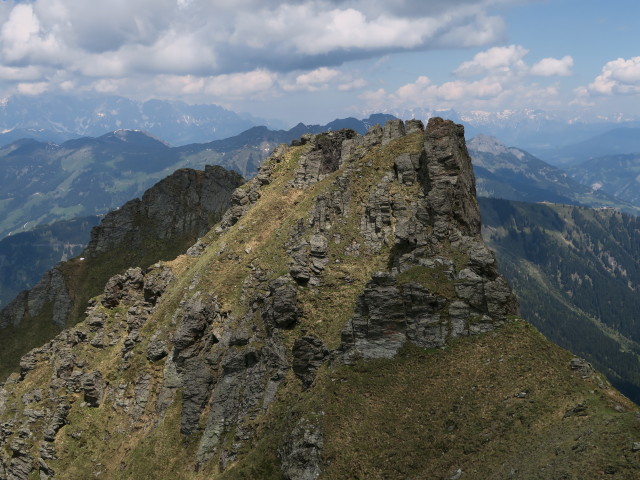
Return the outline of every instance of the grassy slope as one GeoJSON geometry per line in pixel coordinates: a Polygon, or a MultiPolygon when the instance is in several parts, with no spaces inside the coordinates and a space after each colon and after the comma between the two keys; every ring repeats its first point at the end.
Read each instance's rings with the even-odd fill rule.
{"type": "MultiPolygon", "coordinates": [[[[95,409],[74,405],[68,426],[62,430],[57,443],[60,460],[49,463],[70,480],[87,478],[97,471],[112,479],[211,479],[281,479],[276,452],[285,433],[298,417],[319,418],[324,430],[324,479],[450,478],[459,468],[470,478],[495,479],[519,478],[536,479],[572,479],[599,478],[607,471],[616,472],[617,479],[636,479],[640,473],[637,455],[631,449],[640,425],[636,407],[612,388],[601,388],[604,383],[599,374],[587,380],[569,368],[571,354],[547,341],[529,323],[515,322],[487,335],[459,339],[446,349],[424,350],[407,347],[397,358],[322,369],[313,389],[301,393],[297,382],[291,379],[267,416],[255,425],[260,436],[244,458],[221,476],[208,469],[197,473],[192,467],[196,440],[187,440],[179,434],[179,401],[156,423],[148,416],[141,419],[131,432],[129,422],[110,407],[95,409]],[[586,415],[564,416],[580,403],[586,406],[586,415]],[[526,391],[525,399],[514,396],[526,391]]],[[[51,375],[50,367],[32,372],[18,388],[25,391],[51,375]]],[[[94,366],[116,370],[119,345],[110,350],[117,355],[100,359],[94,366]]],[[[145,370],[155,376],[161,375],[161,366],[147,366],[145,370]]],[[[125,381],[114,374],[108,381],[125,381]]]]}
{"type": "Polygon", "coordinates": [[[408,348],[398,359],[365,363],[351,369],[344,367],[325,373],[319,407],[325,409],[323,423],[327,432],[325,440],[326,478],[449,478],[460,468],[471,478],[509,478],[513,470],[516,478],[596,478],[608,465],[616,468],[621,478],[635,478],[637,462],[627,460],[638,423],[631,414],[620,414],[614,409],[617,404],[632,408],[628,401],[611,390],[601,390],[569,370],[570,354],[551,344],[526,323],[518,321],[491,334],[460,340],[445,350],[424,351],[408,348]],[[563,418],[566,412],[580,403],[587,405],[588,416],[563,418]],[[526,398],[515,397],[525,391],[526,398]]]}
{"type": "Polygon", "coordinates": [[[637,454],[631,451],[639,424],[636,406],[606,384],[600,375],[586,380],[569,368],[570,353],[550,343],[529,324],[520,320],[484,336],[459,339],[446,349],[424,350],[407,347],[396,359],[371,361],[351,367],[326,368],[322,371],[313,390],[301,393],[291,386],[271,412],[277,423],[272,424],[247,458],[221,477],[225,479],[261,478],[280,479],[275,452],[282,441],[281,435],[298,417],[319,418],[324,430],[323,479],[450,478],[460,468],[468,478],[495,479],[519,478],[534,479],[572,479],[599,478],[606,470],[616,472],[616,478],[633,479],[640,475],[637,454]],[[564,416],[579,403],[586,406],[585,416],[564,416]],[[527,393],[523,399],[515,396],[523,392],[527,393]]]}

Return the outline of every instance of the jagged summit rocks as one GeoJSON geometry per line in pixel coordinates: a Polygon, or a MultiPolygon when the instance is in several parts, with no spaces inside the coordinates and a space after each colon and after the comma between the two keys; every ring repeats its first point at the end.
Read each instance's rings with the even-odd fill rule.
{"type": "MultiPolygon", "coordinates": [[[[583,400],[576,398],[593,389],[624,403],[605,383],[596,387],[570,369],[570,361],[515,319],[518,304],[505,281],[498,275],[493,254],[482,244],[473,177],[461,126],[436,118],[427,123],[392,121],[361,136],[348,130],[305,136],[298,142],[277,148],[256,177],[232,193],[230,207],[218,224],[184,255],[146,271],[134,268],[108,282],[103,294],[91,303],[86,320],[23,357],[23,374],[11,376],[0,390],[0,444],[0,473],[22,480],[37,471],[41,478],[210,478],[279,478],[302,480],[321,478],[449,478],[472,467],[481,479],[499,468],[496,478],[507,478],[514,465],[525,471],[514,419],[540,424],[543,434],[532,431],[526,443],[542,450],[549,439],[544,426],[583,400]],[[543,409],[528,400],[546,400],[549,392],[533,364],[547,379],[572,394],[543,409]],[[498,454],[498,468],[487,463],[498,454]]],[[[559,460],[542,455],[534,470],[568,459],[566,436],[554,442],[559,460]]],[[[575,438],[583,426],[571,423],[558,430],[575,438]]]]}
{"type": "MultiPolygon", "coordinates": [[[[508,316],[517,313],[517,303],[507,284],[499,275],[494,257],[484,246],[480,238],[480,217],[475,195],[475,186],[470,159],[465,146],[463,126],[434,117],[427,125],[423,151],[413,156],[405,154],[394,158],[394,176],[384,177],[369,200],[374,227],[367,241],[376,244],[376,228],[386,224],[394,230],[389,262],[392,267],[386,272],[375,272],[358,301],[355,315],[342,334],[342,347],[348,354],[370,358],[394,356],[407,340],[424,348],[444,345],[448,338],[491,330],[508,316]],[[411,187],[414,178],[418,182],[418,196],[408,198],[400,193],[391,194],[396,180],[411,187]],[[451,258],[454,249],[457,256],[467,259],[466,263],[451,258]],[[443,291],[442,286],[454,284],[448,292],[443,291]]],[[[403,136],[404,130],[400,122],[389,122],[383,133],[383,138],[403,136]]]]}

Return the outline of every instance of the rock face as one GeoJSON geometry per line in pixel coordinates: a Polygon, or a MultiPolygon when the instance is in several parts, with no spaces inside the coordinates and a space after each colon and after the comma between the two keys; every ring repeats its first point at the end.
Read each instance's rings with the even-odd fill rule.
{"type": "Polygon", "coordinates": [[[71,307],[72,300],[69,293],[65,277],[58,265],[44,274],[42,278],[31,290],[22,292],[16,299],[0,311],[0,328],[5,328],[9,326],[17,327],[26,315],[34,317],[40,314],[46,306],[51,308],[50,320],[60,328],[64,327],[71,307]]]}
{"type": "MultiPolygon", "coordinates": [[[[434,346],[446,353],[459,339],[491,332],[494,337],[514,323],[518,305],[506,282],[498,275],[493,254],[482,244],[472,173],[461,126],[433,118],[425,130],[421,122],[392,121],[361,136],[347,130],[306,137],[290,146],[279,146],[254,179],[232,193],[230,208],[217,225],[176,261],[158,264],[147,271],[136,266],[108,279],[101,295],[90,302],[84,321],[22,357],[20,375],[13,375],[0,390],[0,445],[0,468],[20,479],[39,472],[42,478],[81,478],[86,472],[106,478],[146,478],[153,469],[165,477],[204,478],[261,478],[265,475],[294,480],[320,479],[342,454],[335,451],[336,434],[330,429],[343,415],[330,407],[341,387],[359,408],[346,422],[356,428],[392,405],[403,418],[427,412],[431,417],[415,436],[422,451],[437,447],[440,457],[454,440],[431,440],[443,426],[450,433],[456,430],[455,414],[464,407],[458,399],[443,412],[427,405],[430,385],[408,385],[411,394],[425,389],[418,403],[405,406],[401,397],[376,386],[390,364],[404,361],[414,348],[423,359],[434,346]],[[372,372],[363,381],[355,373],[372,372]]],[[[398,467],[392,476],[364,466],[358,474],[327,474],[327,478],[378,477],[418,478],[421,471],[404,472],[413,462],[397,461],[398,451],[382,460],[398,467]]],[[[482,389],[482,398],[498,396],[484,380],[462,386],[465,396],[482,389]]],[[[512,428],[514,413],[494,431],[492,425],[480,428],[485,439],[512,428]]],[[[358,444],[349,451],[358,468],[368,445],[358,444]]],[[[528,389],[512,386],[525,397],[506,396],[507,400],[529,398],[528,389]]],[[[396,435],[390,422],[388,428],[394,443],[408,440],[396,435]]],[[[387,448],[388,441],[373,444],[375,449],[387,448]]],[[[449,459],[443,468],[458,470],[449,459]]],[[[467,369],[457,357],[456,368],[467,369]]],[[[399,378],[412,372],[398,371],[399,378]]]]}
{"type": "MultiPolygon", "coordinates": [[[[517,312],[517,302],[506,283],[499,276],[493,255],[484,246],[480,237],[480,216],[475,196],[475,184],[470,159],[465,146],[463,128],[450,122],[435,118],[430,121],[424,137],[424,144],[420,152],[399,154],[394,158],[393,171],[387,173],[369,194],[360,227],[366,245],[375,251],[391,248],[390,269],[374,273],[357,302],[356,313],[343,332],[341,349],[347,362],[357,358],[392,358],[407,341],[424,348],[443,346],[449,338],[489,331],[517,312]],[[418,191],[413,198],[392,191],[397,182],[418,191]],[[450,260],[454,249],[466,262],[450,260]],[[440,287],[447,284],[452,285],[451,291],[445,291],[440,287]]],[[[385,144],[406,134],[403,122],[391,121],[381,131],[374,129],[367,136],[343,142],[343,151],[352,152],[357,144],[385,144]]],[[[326,221],[326,212],[311,231],[309,257],[323,258],[334,221],[326,221]]],[[[342,198],[325,199],[315,205],[324,212],[332,211],[337,218],[347,216],[342,198]]],[[[348,166],[343,174],[335,180],[336,190],[343,192],[349,170],[348,166]]],[[[300,279],[301,260],[299,247],[293,259],[295,278],[300,279]]],[[[308,270],[317,274],[322,271],[321,266],[308,259],[308,270]]],[[[422,125],[413,121],[408,129],[413,132],[422,131],[422,125]]],[[[318,180],[314,177],[310,177],[305,187],[318,180]]]]}
{"type": "MultiPolygon", "coordinates": [[[[111,407],[124,414],[133,422],[140,421],[149,398],[150,376],[141,374],[127,384],[111,385],[106,378],[108,371],[90,370],[87,362],[76,353],[84,347],[95,357],[96,352],[107,346],[118,349],[119,368],[123,371],[129,368],[132,359],[131,350],[145,338],[141,330],[155,308],[156,303],[174,278],[167,267],[154,267],[145,274],[138,268],[129,270],[123,275],[114,277],[105,289],[102,302],[92,304],[87,310],[87,318],[79,329],[65,330],[44,346],[30,351],[21,361],[21,383],[31,371],[46,363],[51,364],[53,372],[44,396],[42,389],[28,390],[22,397],[22,403],[34,407],[30,410],[25,409],[25,423],[17,430],[7,430],[8,436],[17,431],[17,439],[28,437],[30,444],[13,441],[18,449],[20,461],[5,461],[0,457],[0,463],[6,470],[6,478],[27,479],[33,471],[39,471],[41,477],[46,474],[46,478],[61,478],[44,461],[57,459],[56,441],[61,429],[69,424],[69,413],[75,401],[83,408],[100,408],[106,400],[111,407]],[[127,314],[109,317],[105,312],[105,304],[113,308],[126,306],[127,314]],[[144,298],[145,288],[152,283],[157,294],[151,302],[144,298]],[[97,344],[91,339],[98,335],[110,341],[97,344]],[[36,413],[39,427],[36,431],[28,428],[33,422],[36,413]],[[32,450],[37,441],[41,448],[32,450]],[[113,285],[119,286],[115,295],[113,285]]],[[[10,405],[1,402],[0,409],[4,414],[10,405]]],[[[84,432],[75,432],[79,439],[84,432]]]]}
{"type": "Polygon", "coordinates": [[[283,460],[282,465],[283,477],[287,480],[315,480],[321,475],[321,459],[320,457],[323,445],[323,441],[322,434],[317,425],[307,421],[301,421],[295,426],[290,435],[286,440],[279,453],[283,460]]]}
{"type": "MultiPolygon", "coordinates": [[[[84,309],[83,302],[101,291],[78,292],[78,289],[92,288],[81,280],[87,280],[87,267],[101,270],[104,282],[108,277],[133,265],[147,266],[163,258],[168,259],[175,257],[219,220],[227,209],[231,200],[231,193],[244,181],[239,175],[216,166],[207,166],[204,171],[185,169],[179,170],[147,190],[141,198],[128,202],[121,208],[106,215],[98,226],[93,228],[90,243],[80,256],[82,260],[62,262],[46,273],[35,287],[24,292],[0,311],[0,330],[8,327],[19,328],[24,319],[35,319],[42,324],[52,321],[59,330],[74,323],[78,314],[84,309]]],[[[15,363],[12,359],[4,358],[0,355],[0,366],[15,363]]],[[[36,345],[27,343],[20,353],[36,345]]],[[[105,301],[110,301],[111,293],[107,292],[105,301]]],[[[152,287],[145,295],[154,295],[152,287]]],[[[118,288],[114,283],[110,288],[118,288]]]]}
{"type": "Polygon", "coordinates": [[[312,385],[316,372],[326,359],[330,352],[326,347],[321,340],[313,336],[307,335],[296,339],[292,350],[293,356],[292,368],[297,377],[301,380],[304,387],[307,388],[312,385]]]}
{"type": "Polygon", "coordinates": [[[91,239],[83,256],[90,257],[106,251],[122,248],[124,244],[128,248],[144,248],[144,242],[149,235],[164,240],[194,234],[198,237],[206,233],[211,226],[217,222],[228,208],[232,192],[244,182],[238,174],[216,166],[206,166],[204,171],[185,169],[178,170],[146,191],[141,198],[129,201],[119,209],[108,213],[99,225],[92,230],[91,239]]]}

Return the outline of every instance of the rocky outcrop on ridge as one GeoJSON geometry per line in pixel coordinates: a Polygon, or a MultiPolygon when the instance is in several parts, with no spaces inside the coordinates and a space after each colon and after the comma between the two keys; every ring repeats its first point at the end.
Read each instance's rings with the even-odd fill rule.
{"type": "MultiPolygon", "coordinates": [[[[80,256],[74,260],[60,263],[44,274],[40,282],[30,290],[22,292],[0,312],[0,329],[8,327],[19,328],[25,318],[35,319],[39,322],[52,322],[60,329],[73,324],[78,314],[84,310],[83,302],[100,291],[78,293],[78,289],[97,288],[101,289],[102,285],[88,285],[80,279],[86,278],[88,269],[101,270],[104,281],[110,276],[132,265],[148,266],[161,259],[170,259],[183,252],[185,248],[217,222],[228,208],[232,192],[245,181],[239,175],[217,166],[207,166],[204,171],[185,169],[178,170],[146,191],[142,198],[129,201],[119,209],[111,212],[105,216],[100,224],[92,229],[90,242],[80,256]]],[[[11,360],[0,357],[0,365],[11,360]]]]}
{"type": "MultiPolygon", "coordinates": [[[[132,347],[144,340],[141,329],[153,311],[158,300],[174,277],[169,268],[156,266],[144,274],[140,268],[131,269],[124,274],[114,277],[106,288],[101,303],[94,303],[88,308],[86,321],[77,329],[65,330],[50,342],[27,353],[21,360],[21,370],[19,378],[11,377],[7,383],[23,382],[30,372],[45,363],[51,365],[51,376],[46,389],[37,388],[24,393],[18,403],[2,402],[0,408],[5,412],[23,408],[23,423],[8,422],[4,424],[5,436],[17,432],[17,439],[27,438],[29,442],[13,440],[13,460],[0,459],[0,472],[5,469],[3,478],[26,480],[34,470],[39,472],[40,478],[56,478],[54,469],[47,465],[47,461],[56,460],[58,454],[55,443],[61,429],[70,424],[69,412],[73,403],[77,402],[84,408],[98,408],[106,401],[117,411],[126,415],[133,425],[140,421],[150,394],[150,376],[138,375],[130,384],[111,384],[108,379],[109,373],[89,368],[86,360],[82,359],[77,352],[83,346],[95,353],[106,348],[120,348],[120,358],[116,367],[122,371],[130,368],[132,347]],[[105,314],[105,303],[112,308],[127,306],[126,314],[117,314],[111,317],[105,314]],[[144,294],[151,289],[157,294],[149,297],[144,294]]],[[[75,432],[79,437],[83,432],[75,432]]]]}
{"type": "Polygon", "coordinates": [[[44,274],[40,281],[30,290],[22,292],[0,312],[0,328],[5,328],[9,326],[17,327],[25,316],[38,316],[46,306],[51,306],[51,321],[62,329],[65,325],[71,306],[71,300],[64,275],[58,265],[44,274]]]}
{"type": "Polygon", "coordinates": [[[448,338],[492,329],[509,315],[517,314],[517,303],[506,282],[499,276],[494,256],[480,241],[480,217],[475,196],[474,179],[468,154],[465,147],[462,127],[435,118],[429,124],[426,134],[424,151],[418,155],[397,157],[394,166],[397,179],[405,185],[412,185],[416,180],[424,197],[408,202],[400,197],[384,204],[377,201],[380,197],[389,198],[389,194],[371,198],[379,204],[371,210],[379,211],[382,224],[390,224],[390,217],[395,219],[394,244],[391,248],[399,253],[392,257],[393,266],[390,272],[376,272],[357,303],[356,314],[343,334],[343,349],[356,351],[366,358],[393,356],[406,340],[425,348],[444,345],[448,338]],[[437,283],[453,282],[454,286],[448,296],[411,279],[428,276],[437,283]],[[439,253],[450,247],[469,260],[461,266],[439,253]]]}
{"type": "MultiPolygon", "coordinates": [[[[258,177],[234,192],[230,211],[184,256],[146,270],[134,267],[108,281],[101,295],[90,304],[84,321],[23,357],[21,375],[13,375],[0,390],[0,444],[0,468],[10,478],[23,479],[37,472],[43,478],[72,478],[90,475],[108,478],[139,478],[157,470],[156,478],[278,478],[316,480],[332,467],[331,442],[337,441],[329,426],[341,416],[331,409],[332,396],[342,387],[358,392],[358,380],[348,372],[382,369],[412,349],[444,349],[443,358],[454,340],[499,330],[515,323],[518,305],[507,283],[498,275],[493,254],[482,244],[474,180],[461,126],[436,118],[424,128],[421,122],[392,121],[361,136],[347,130],[305,137],[291,146],[280,146],[261,169],[258,177]]],[[[420,434],[420,448],[442,448],[430,439],[443,423],[450,433],[457,428],[452,416],[462,407],[461,396],[449,414],[426,410],[433,417],[420,434]]],[[[384,410],[394,397],[374,390],[374,382],[365,382],[367,390],[356,398],[370,404],[351,423],[384,410]]],[[[422,403],[397,407],[409,418],[424,410],[422,403]]],[[[487,433],[501,437],[503,426],[515,423],[509,418],[487,433]]],[[[492,386],[464,384],[465,394],[492,386]]],[[[432,393],[426,385],[410,385],[411,390],[427,389],[422,401],[432,393]]]]}
{"type": "Polygon", "coordinates": [[[92,230],[91,239],[82,256],[91,257],[103,252],[123,247],[135,249],[145,248],[144,242],[149,237],[155,237],[161,241],[187,235],[199,237],[203,235],[219,220],[228,208],[232,192],[245,181],[237,174],[226,170],[218,166],[206,166],[204,170],[181,169],[156,184],[144,193],[140,199],[131,200],[118,209],[107,214],[99,225],[92,230]]]}

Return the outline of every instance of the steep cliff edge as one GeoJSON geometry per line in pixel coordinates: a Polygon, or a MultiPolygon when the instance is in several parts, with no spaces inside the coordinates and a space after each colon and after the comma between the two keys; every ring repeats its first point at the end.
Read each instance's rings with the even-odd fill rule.
{"type": "Polygon", "coordinates": [[[461,125],[432,118],[425,132],[420,121],[390,122],[361,136],[347,130],[304,136],[291,147],[279,146],[254,179],[235,191],[223,220],[182,256],[144,271],[136,267],[107,281],[103,294],[92,301],[84,321],[22,357],[20,374],[12,375],[0,391],[0,475],[11,479],[42,478],[279,478],[595,478],[606,473],[632,479],[638,472],[637,413],[632,404],[610,387],[587,363],[550,344],[517,317],[517,301],[497,270],[495,258],[482,242],[473,176],[461,125]]]}
{"type": "Polygon", "coordinates": [[[0,312],[0,374],[2,378],[18,366],[18,358],[32,348],[49,340],[63,328],[74,325],[83,315],[88,300],[101,292],[107,280],[115,274],[122,273],[132,265],[146,267],[160,260],[170,259],[181,253],[220,219],[228,207],[233,190],[245,181],[239,176],[222,168],[207,166],[204,171],[188,169],[178,170],[146,191],[141,198],[132,200],[106,215],[98,226],[92,229],[89,245],[78,257],[58,264],[43,275],[42,279],[30,290],[22,292],[0,312]]]}

